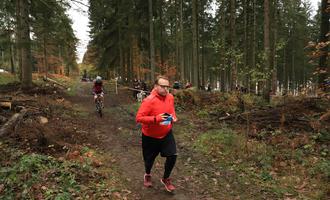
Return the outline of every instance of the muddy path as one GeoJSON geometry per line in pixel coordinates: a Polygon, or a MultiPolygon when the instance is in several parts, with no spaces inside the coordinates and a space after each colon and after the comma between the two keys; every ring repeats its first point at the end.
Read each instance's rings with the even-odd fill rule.
{"type": "Polygon", "coordinates": [[[178,189],[173,194],[165,191],[159,180],[162,176],[163,172],[164,159],[159,156],[155,162],[152,172],[153,188],[147,188],[143,187],[143,181],[144,169],[141,148],[141,138],[139,126],[135,122],[135,113],[127,110],[125,106],[134,103],[131,97],[131,92],[124,89],[119,89],[118,95],[110,91],[105,96],[105,103],[104,115],[101,119],[96,113],[92,99],[91,91],[92,83],[81,83],[77,89],[77,95],[68,98],[75,106],[88,113],[88,122],[92,127],[90,134],[99,140],[99,144],[93,144],[106,154],[108,152],[115,157],[115,161],[104,163],[105,167],[108,165],[117,165],[123,180],[127,187],[132,192],[131,198],[136,199],[171,199],[175,200],[208,199],[215,199],[207,196],[209,184],[204,189],[194,183],[199,183],[199,181],[193,181],[189,174],[192,167],[186,164],[185,161],[189,156],[185,150],[180,147],[181,143],[177,141],[180,154],[177,162],[175,168],[172,173],[173,182],[178,189]]]}

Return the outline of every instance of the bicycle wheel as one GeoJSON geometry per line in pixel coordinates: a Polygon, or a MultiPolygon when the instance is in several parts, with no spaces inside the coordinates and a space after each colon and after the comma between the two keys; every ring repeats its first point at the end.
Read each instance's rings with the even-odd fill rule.
{"type": "Polygon", "coordinates": [[[103,115],[102,109],[100,109],[99,112],[99,116],[102,117],[103,115]]]}
{"type": "Polygon", "coordinates": [[[103,115],[102,108],[102,103],[99,99],[96,103],[96,110],[100,117],[104,116],[103,115]]]}

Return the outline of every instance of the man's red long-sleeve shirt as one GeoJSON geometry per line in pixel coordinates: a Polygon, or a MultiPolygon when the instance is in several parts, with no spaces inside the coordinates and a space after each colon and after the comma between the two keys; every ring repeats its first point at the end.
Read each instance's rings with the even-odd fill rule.
{"type": "Polygon", "coordinates": [[[141,123],[142,125],[142,133],[147,136],[159,139],[164,138],[169,132],[172,128],[172,122],[168,125],[162,125],[160,119],[156,117],[156,116],[165,112],[171,114],[174,119],[177,119],[174,106],[174,99],[173,95],[169,93],[165,96],[159,95],[156,90],[152,90],[151,94],[146,98],[143,101],[137,113],[136,118],[136,122],[141,123]]]}

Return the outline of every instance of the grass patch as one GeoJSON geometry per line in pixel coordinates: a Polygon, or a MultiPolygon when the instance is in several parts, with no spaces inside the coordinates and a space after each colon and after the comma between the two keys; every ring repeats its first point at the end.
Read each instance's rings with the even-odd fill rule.
{"type": "Polygon", "coordinates": [[[78,88],[79,84],[80,84],[78,79],[77,79],[73,81],[71,81],[69,82],[68,89],[67,88],[66,93],[70,96],[76,96],[78,91],[77,92],[78,88]]]}
{"type": "Polygon", "coordinates": [[[15,75],[8,73],[0,73],[0,85],[4,85],[10,83],[18,81],[17,77],[15,75]]]}
{"type": "Polygon", "coordinates": [[[194,141],[193,147],[198,151],[204,154],[210,160],[215,161],[214,164],[224,171],[228,171],[235,172],[231,178],[236,183],[242,185],[246,182],[250,183],[247,191],[253,191],[256,189],[263,188],[261,195],[272,195],[272,198],[284,198],[288,195],[302,199],[324,199],[328,191],[327,185],[330,175],[330,164],[327,152],[321,151],[321,155],[316,158],[315,153],[306,152],[305,146],[297,149],[289,149],[278,146],[274,146],[261,140],[247,139],[244,134],[239,134],[227,127],[217,130],[211,130],[199,135],[194,141]]]}
{"type": "Polygon", "coordinates": [[[125,120],[129,119],[134,118],[135,121],[135,118],[136,114],[140,106],[140,103],[130,103],[132,104],[128,104],[114,107],[110,106],[109,107],[105,107],[105,109],[108,114],[116,116],[116,118],[120,118],[124,120],[125,120]],[[117,114],[120,113],[120,115],[117,114]]]}
{"type": "Polygon", "coordinates": [[[8,157],[0,159],[1,166],[0,181],[0,185],[3,189],[0,193],[0,199],[77,199],[86,199],[90,198],[95,199],[113,199],[113,195],[114,191],[121,191],[123,185],[115,175],[116,173],[107,168],[107,173],[100,173],[101,169],[93,168],[91,158],[87,155],[95,155],[94,151],[86,147],[81,150],[80,154],[84,156],[84,161],[78,160],[71,160],[57,159],[53,157],[37,154],[27,154],[19,150],[11,148],[3,144],[0,144],[0,152],[5,153],[8,157]]]}
{"type": "Polygon", "coordinates": [[[133,113],[137,113],[138,110],[141,104],[142,103],[137,102],[135,103],[129,104],[125,106],[125,108],[128,112],[133,113]]]}
{"type": "Polygon", "coordinates": [[[234,133],[231,129],[225,128],[218,130],[211,130],[199,136],[195,143],[195,147],[200,150],[204,153],[214,156],[218,157],[219,156],[221,157],[226,156],[233,153],[239,153],[236,151],[240,150],[243,145],[243,140],[244,138],[234,133]]]}

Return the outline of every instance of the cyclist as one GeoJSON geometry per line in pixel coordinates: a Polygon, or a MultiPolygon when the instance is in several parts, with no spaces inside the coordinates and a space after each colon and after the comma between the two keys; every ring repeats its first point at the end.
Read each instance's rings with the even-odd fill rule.
{"type": "Polygon", "coordinates": [[[93,88],[94,102],[95,102],[98,96],[98,94],[101,98],[101,99],[103,103],[103,95],[104,97],[103,86],[102,78],[101,76],[97,76],[94,82],[93,88]]]}

